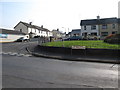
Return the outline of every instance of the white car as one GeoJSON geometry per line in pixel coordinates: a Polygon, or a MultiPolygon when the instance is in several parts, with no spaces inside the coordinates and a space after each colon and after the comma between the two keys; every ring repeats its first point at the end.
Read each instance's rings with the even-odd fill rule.
{"type": "Polygon", "coordinates": [[[24,37],[20,37],[20,38],[15,41],[18,42],[22,42],[29,41],[29,39],[24,37]]]}

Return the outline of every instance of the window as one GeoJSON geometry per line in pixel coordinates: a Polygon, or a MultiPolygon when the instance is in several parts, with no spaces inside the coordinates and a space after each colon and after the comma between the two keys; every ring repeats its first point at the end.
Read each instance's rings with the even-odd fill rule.
{"type": "Polygon", "coordinates": [[[20,32],[22,32],[22,29],[20,29],[20,32]]]}
{"type": "Polygon", "coordinates": [[[86,26],[84,26],[84,30],[86,30],[86,26]]]}
{"type": "Polygon", "coordinates": [[[103,24],[105,25],[102,25],[102,29],[107,29],[107,24],[103,24]]]}
{"type": "Polygon", "coordinates": [[[96,25],[92,25],[91,28],[91,30],[95,30],[96,29],[96,25]]]}
{"type": "Polygon", "coordinates": [[[82,36],[87,36],[87,32],[83,33],[82,32],[82,36]]]}
{"type": "Polygon", "coordinates": [[[72,35],[75,36],[76,36],[76,34],[72,35]]]}
{"type": "Polygon", "coordinates": [[[117,31],[113,31],[112,34],[117,34],[117,31]]]}
{"type": "Polygon", "coordinates": [[[97,33],[91,33],[91,36],[97,36],[97,33]]]}
{"type": "Polygon", "coordinates": [[[112,24],[112,28],[115,29],[115,24],[112,24]]]}
{"type": "Polygon", "coordinates": [[[108,32],[101,32],[101,35],[104,36],[108,36],[108,32]]]}

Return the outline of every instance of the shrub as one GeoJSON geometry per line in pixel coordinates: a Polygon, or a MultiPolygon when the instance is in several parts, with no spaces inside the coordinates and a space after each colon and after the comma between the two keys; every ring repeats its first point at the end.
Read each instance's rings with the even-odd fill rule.
{"type": "Polygon", "coordinates": [[[112,34],[108,36],[104,39],[104,42],[112,44],[120,44],[120,34],[112,34]]]}

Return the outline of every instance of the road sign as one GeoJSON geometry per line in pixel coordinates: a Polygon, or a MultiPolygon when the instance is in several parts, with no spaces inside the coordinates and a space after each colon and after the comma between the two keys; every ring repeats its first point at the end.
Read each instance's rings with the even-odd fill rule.
{"type": "Polygon", "coordinates": [[[72,49],[86,49],[86,46],[72,46],[72,49]]]}

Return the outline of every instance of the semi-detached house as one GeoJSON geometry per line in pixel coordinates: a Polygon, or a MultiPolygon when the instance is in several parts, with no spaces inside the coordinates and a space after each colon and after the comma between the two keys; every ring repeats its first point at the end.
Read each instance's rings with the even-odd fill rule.
{"type": "Polygon", "coordinates": [[[24,33],[28,35],[32,34],[34,36],[39,36],[48,37],[52,36],[52,32],[45,28],[44,29],[42,25],[41,27],[34,25],[32,25],[32,22],[28,23],[20,21],[14,28],[16,31],[19,31],[24,33]]]}
{"type": "Polygon", "coordinates": [[[82,20],[81,21],[80,26],[81,24],[81,35],[84,36],[90,35],[101,36],[99,37],[103,38],[111,34],[115,34],[119,33],[119,23],[120,25],[119,19],[115,18],[117,17],[111,18],[106,18],[100,19],[99,15],[98,17],[97,15],[97,19],[82,20]]]}
{"type": "Polygon", "coordinates": [[[94,35],[98,36],[99,34],[98,30],[99,32],[99,27],[97,23],[97,20],[95,19],[90,19],[86,20],[81,20],[81,24],[80,22],[81,28],[81,36],[94,35]]]}

